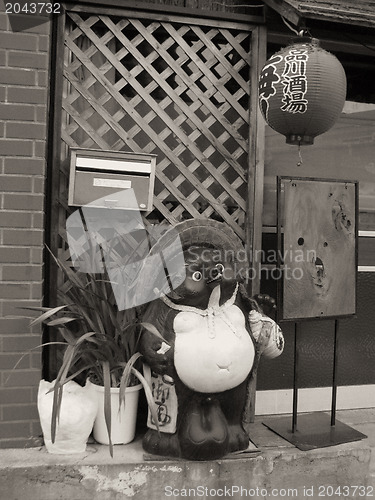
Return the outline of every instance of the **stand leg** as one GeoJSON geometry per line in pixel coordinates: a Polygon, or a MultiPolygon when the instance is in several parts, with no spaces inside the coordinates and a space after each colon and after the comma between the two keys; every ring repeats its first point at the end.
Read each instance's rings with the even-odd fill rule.
{"type": "Polygon", "coordinates": [[[297,323],[295,323],[294,340],[294,370],[293,393],[293,404],[292,427],[293,434],[297,428],[297,422],[298,400],[298,366],[299,362],[298,341],[297,339],[298,335],[298,328],[297,323]]]}
{"type": "Polygon", "coordinates": [[[294,367],[293,406],[293,411],[292,430],[290,424],[290,416],[274,419],[262,423],[279,435],[293,444],[301,450],[310,450],[322,447],[331,446],[348,442],[355,441],[366,438],[366,436],[340,421],[336,421],[335,415],[336,411],[338,342],[338,319],[335,323],[334,353],[333,370],[332,399],[332,404],[331,417],[323,412],[317,412],[300,415],[298,419],[298,433],[297,429],[298,384],[298,368],[299,360],[298,337],[298,331],[297,324],[295,324],[294,367]]]}
{"type": "Polygon", "coordinates": [[[338,356],[338,339],[339,323],[336,318],[335,323],[334,339],[333,362],[333,368],[332,391],[331,415],[331,426],[334,426],[336,422],[336,412],[337,390],[337,378],[338,356]]]}

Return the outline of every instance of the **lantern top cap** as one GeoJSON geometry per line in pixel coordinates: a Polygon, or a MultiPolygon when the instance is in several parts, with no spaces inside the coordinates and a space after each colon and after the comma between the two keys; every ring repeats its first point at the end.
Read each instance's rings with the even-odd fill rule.
{"type": "Polygon", "coordinates": [[[290,41],[290,44],[292,44],[307,43],[318,47],[320,46],[320,40],[316,38],[314,38],[310,36],[305,35],[301,35],[297,37],[293,37],[290,41]]]}

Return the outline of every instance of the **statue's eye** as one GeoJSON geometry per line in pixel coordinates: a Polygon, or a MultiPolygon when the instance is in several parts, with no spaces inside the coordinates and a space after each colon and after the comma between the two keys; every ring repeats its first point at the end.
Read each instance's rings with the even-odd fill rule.
{"type": "Polygon", "coordinates": [[[199,271],[195,271],[192,275],[192,279],[195,281],[200,281],[202,278],[202,273],[199,271]]]}
{"type": "Polygon", "coordinates": [[[218,271],[222,274],[223,274],[225,268],[224,268],[223,264],[219,263],[215,266],[218,271]]]}

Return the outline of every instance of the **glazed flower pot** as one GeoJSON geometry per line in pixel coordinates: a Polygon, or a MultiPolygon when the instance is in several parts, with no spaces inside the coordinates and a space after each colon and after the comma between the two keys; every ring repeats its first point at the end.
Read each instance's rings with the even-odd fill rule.
{"type": "MultiPolygon", "coordinates": [[[[125,391],[125,406],[121,404],[121,408],[119,412],[119,388],[111,388],[111,436],[112,444],[126,444],[130,442],[134,439],[137,416],[139,394],[142,384],[137,384],[139,385],[127,387],[125,391]]],[[[104,387],[93,384],[97,392],[98,400],[98,409],[93,430],[93,436],[96,441],[101,444],[109,444],[109,438],[105,420],[104,407],[104,387]]]]}
{"type": "Polygon", "coordinates": [[[56,434],[54,443],[52,443],[51,436],[51,423],[53,407],[53,392],[49,392],[54,386],[54,382],[48,382],[42,379],[39,384],[38,399],[38,410],[46,448],[49,453],[56,454],[66,454],[81,453],[85,452],[87,440],[92,430],[97,412],[97,395],[92,383],[89,380],[83,388],[74,381],[67,382],[63,387],[63,393],[59,417],[56,426],[56,434]]]}

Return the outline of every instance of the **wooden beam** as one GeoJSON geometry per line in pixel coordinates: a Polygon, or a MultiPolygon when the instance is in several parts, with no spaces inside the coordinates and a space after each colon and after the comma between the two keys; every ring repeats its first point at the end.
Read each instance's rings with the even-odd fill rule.
{"type": "Polygon", "coordinates": [[[303,17],[298,10],[286,2],[279,0],[263,0],[266,5],[280,14],[284,18],[295,26],[298,27],[302,21],[303,17]]]}
{"type": "Polygon", "coordinates": [[[255,24],[265,23],[264,12],[264,8],[258,16],[258,14],[252,15],[214,10],[208,10],[201,8],[192,8],[183,6],[184,2],[181,2],[181,6],[177,4],[176,5],[138,1],[110,0],[83,0],[74,2],[70,1],[64,2],[66,6],[67,10],[94,12],[98,14],[116,15],[120,15],[121,11],[125,9],[130,12],[135,16],[135,13],[144,11],[149,13],[153,13],[153,17],[162,16],[164,21],[170,15],[194,17],[196,22],[205,20],[212,23],[214,19],[225,22],[239,22],[255,24]]]}

